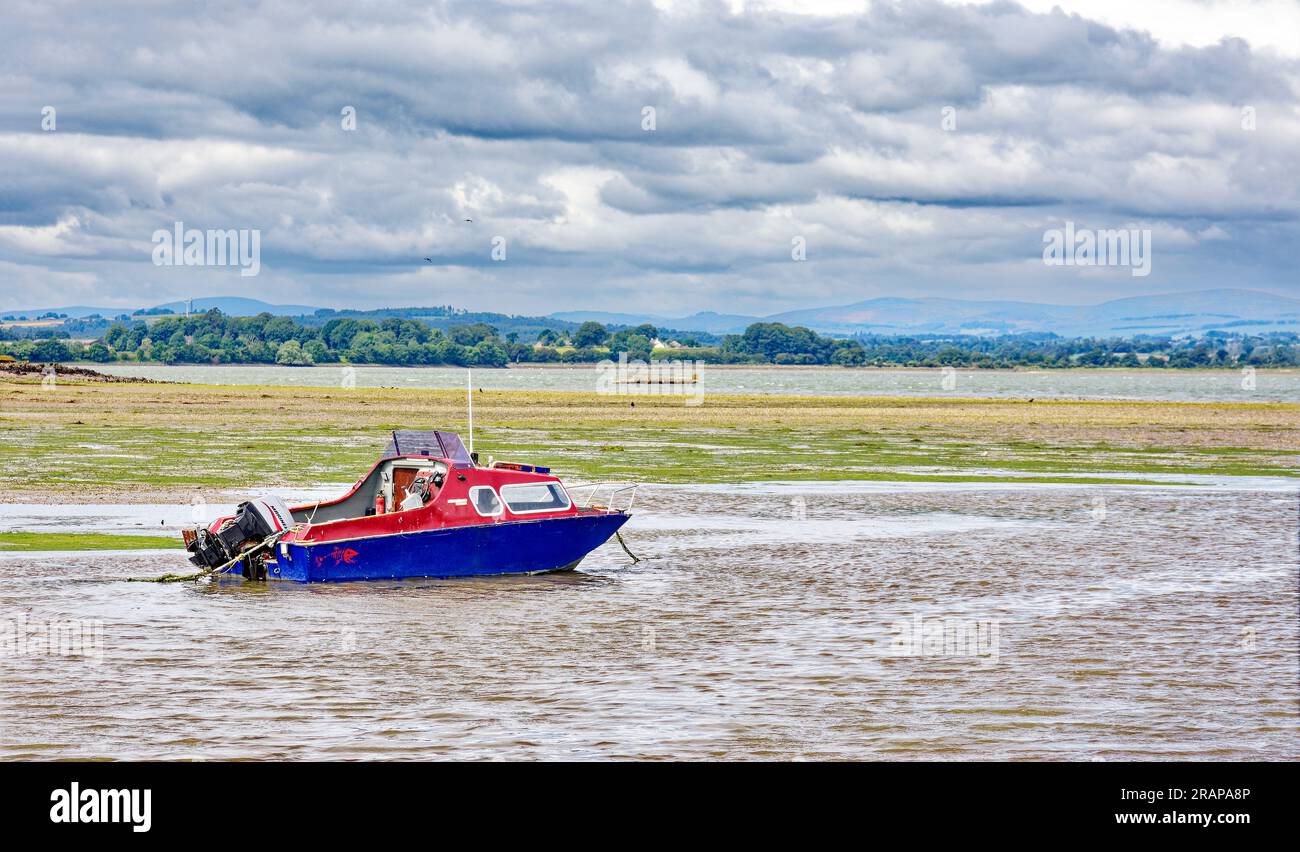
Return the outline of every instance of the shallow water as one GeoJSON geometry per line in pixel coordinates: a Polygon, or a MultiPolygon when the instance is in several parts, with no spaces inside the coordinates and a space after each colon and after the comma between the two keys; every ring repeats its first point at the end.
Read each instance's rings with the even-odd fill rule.
{"type": "MultiPolygon", "coordinates": [[[[1026,371],[960,370],[947,377],[941,370],[917,370],[746,368],[709,368],[706,364],[699,371],[701,393],[958,397],[1128,399],[1187,401],[1300,401],[1300,370],[1259,370],[1249,377],[1235,370],[1099,370],[1093,369],[1026,371]]],[[[92,364],[93,369],[117,375],[209,384],[339,387],[345,376],[343,367],[315,367],[92,364]]],[[[570,368],[552,367],[473,370],[474,386],[492,390],[532,390],[597,391],[597,370],[594,366],[570,368]]],[[[465,369],[441,367],[357,367],[349,375],[356,386],[425,389],[464,389],[465,369]]]]}
{"type": "MultiPolygon", "coordinates": [[[[958,486],[819,483],[649,489],[640,496],[626,539],[644,560],[633,566],[616,544],[602,547],[576,573],[538,577],[332,585],[126,584],[126,576],[156,574],[185,565],[177,552],[0,555],[0,617],[12,624],[0,663],[0,758],[426,758],[1297,759],[1297,592],[1300,495],[1292,488],[958,486]],[[81,620],[88,654],[67,656],[12,646],[14,624],[36,637],[48,620],[81,620]],[[898,648],[917,620],[972,628],[985,642],[898,648]]],[[[61,528],[129,529],[155,507],[120,513],[87,510],[61,528]]]]}

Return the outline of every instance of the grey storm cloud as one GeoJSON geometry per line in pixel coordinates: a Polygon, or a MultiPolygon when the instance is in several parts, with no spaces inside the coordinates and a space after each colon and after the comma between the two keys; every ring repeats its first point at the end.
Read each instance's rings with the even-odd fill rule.
{"type": "Polygon", "coordinates": [[[856,15],[805,15],[707,2],[660,7],[650,2],[362,4],[335,2],[107,5],[95,3],[8,4],[0,13],[7,48],[0,61],[0,307],[87,303],[130,306],[188,295],[241,294],[283,301],[366,306],[443,303],[520,312],[569,308],[766,310],[883,295],[999,296],[1075,302],[1147,291],[1239,286],[1296,291],[1293,247],[1300,234],[1300,60],[1229,38],[1207,47],[1179,47],[1062,12],[1036,14],[1009,2],[959,6],[919,1],[874,3],[856,15]],[[1124,273],[1087,276],[1041,264],[1042,232],[1068,219],[1090,227],[1150,227],[1156,235],[1155,273],[1139,282],[1124,273]],[[260,228],[263,271],[256,280],[215,269],[153,266],[149,235],[177,220],[199,228],[260,228]],[[791,261],[794,237],[807,240],[807,261],[791,261]],[[504,263],[489,256],[494,236],[509,246],[504,263]],[[40,129],[45,106],[56,108],[56,130],[40,129]],[[342,108],[355,108],[356,130],[342,128],[342,108]],[[956,128],[940,125],[949,108],[956,128]]]}

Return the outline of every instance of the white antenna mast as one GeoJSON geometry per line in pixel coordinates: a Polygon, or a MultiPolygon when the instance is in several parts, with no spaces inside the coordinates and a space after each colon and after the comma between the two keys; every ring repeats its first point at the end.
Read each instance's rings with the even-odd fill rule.
{"type": "Polygon", "coordinates": [[[469,423],[469,449],[472,455],[474,446],[473,435],[473,410],[472,387],[472,371],[467,367],[467,390],[469,423]]]}

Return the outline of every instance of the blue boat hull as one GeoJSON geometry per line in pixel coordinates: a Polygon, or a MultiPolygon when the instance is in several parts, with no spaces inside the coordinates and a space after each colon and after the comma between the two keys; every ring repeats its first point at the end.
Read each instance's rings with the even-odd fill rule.
{"type": "Polygon", "coordinates": [[[287,543],[276,548],[275,561],[268,564],[267,578],[309,582],[459,577],[504,574],[539,573],[572,569],[593,550],[609,540],[630,517],[620,512],[452,527],[405,534],[386,535],[314,544],[287,543]]]}

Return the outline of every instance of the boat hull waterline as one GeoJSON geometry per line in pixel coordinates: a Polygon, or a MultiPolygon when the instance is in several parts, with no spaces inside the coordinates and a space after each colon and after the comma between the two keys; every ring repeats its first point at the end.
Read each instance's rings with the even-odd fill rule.
{"type": "MultiPolygon", "coordinates": [[[[267,562],[267,578],[305,582],[467,577],[506,574],[531,574],[570,570],[614,535],[628,519],[628,514],[614,513],[539,520],[514,521],[309,544],[288,544],[277,547],[274,561],[267,562]]],[[[243,567],[237,564],[230,573],[239,575],[243,567]]]]}

